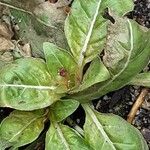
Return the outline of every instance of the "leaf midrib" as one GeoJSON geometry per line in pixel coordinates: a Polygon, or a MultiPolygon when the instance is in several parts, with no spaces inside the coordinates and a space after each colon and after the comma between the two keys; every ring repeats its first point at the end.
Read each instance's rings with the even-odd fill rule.
{"type": "Polygon", "coordinates": [[[69,146],[69,145],[66,140],[60,127],[58,123],[56,123],[54,124],[61,139],[63,144],[64,144],[64,145],[66,149],[67,150],[71,150],[69,146]]]}
{"type": "Polygon", "coordinates": [[[105,145],[106,141],[107,141],[112,148],[112,150],[116,150],[115,146],[114,145],[111,141],[109,137],[107,135],[103,127],[97,118],[95,114],[88,104],[82,104],[82,105],[85,109],[86,111],[92,119],[94,123],[102,135],[104,139],[103,145],[101,146],[105,145]]]}
{"type": "Polygon", "coordinates": [[[90,40],[92,33],[96,20],[99,13],[99,11],[101,4],[101,0],[98,1],[100,2],[98,2],[95,14],[93,17],[93,19],[89,28],[89,30],[86,36],[85,42],[81,50],[79,57],[78,66],[82,68],[83,63],[84,59],[84,55],[82,54],[85,54],[86,50],[87,50],[88,44],[90,40]]]}

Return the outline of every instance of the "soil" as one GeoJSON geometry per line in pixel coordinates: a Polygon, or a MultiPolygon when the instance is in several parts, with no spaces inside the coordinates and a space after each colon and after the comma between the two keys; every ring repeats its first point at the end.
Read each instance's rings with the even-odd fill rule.
{"type": "MultiPolygon", "coordinates": [[[[93,101],[94,106],[96,110],[100,112],[107,113],[113,113],[118,115],[124,118],[125,119],[127,119],[127,116],[133,105],[142,88],[142,87],[131,86],[127,86],[119,90],[108,94],[98,99],[93,101]]],[[[139,129],[145,138],[150,148],[150,92],[144,103],[137,113],[137,114],[133,122],[133,125],[139,129]]],[[[145,26],[150,29],[150,0],[136,0],[134,1],[135,5],[134,10],[128,14],[128,17],[133,19],[143,26],[145,26]]],[[[80,106],[71,116],[71,117],[78,125],[82,127],[84,123],[84,116],[85,116],[84,112],[80,106]]],[[[34,149],[32,146],[32,149],[42,150],[44,147],[43,143],[45,135],[45,132],[43,132],[42,135],[43,138],[40,138],[38,142],[34,144],[34,149]]],[[[4,108],[0,108],[0,115],[1,113],[0,119],[0,123],[12,110],[13,109],[4,108]]],[[[147,70],[149,70],[150,69],[150,65],[148,65],[147,70]]],[[[26,149],[26,147],[22,148],[20,149],[26,149]]]]}

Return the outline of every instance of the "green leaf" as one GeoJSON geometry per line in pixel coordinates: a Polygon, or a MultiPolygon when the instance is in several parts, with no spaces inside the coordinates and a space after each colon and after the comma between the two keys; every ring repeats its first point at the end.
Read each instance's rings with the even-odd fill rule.
{"type": "Polygon", "coordinates": [[[120,0],[96,0],[92,1],[86,0],[75,0],[72,6],[71,12],[66,20],[65,25],[65,32],[67,39],[69,45],[72,53],[75,58],[75,59],[79,66],[79,68],[83,68],[84,65],[94,59],[103,49],[104,45],[106,41],[107,30],[107,26],[109,21],[103,18],[104,11],[107,7],[111,7],[116,13],[116,14],[120,15],[124,14],[133,9],[133,2],[130,0],[122,0],[120,3],[120,0]],[[123,4],[123,11],[122,9],[117,7],[117,6],[123,4]]]}
{"type": "Polygon", "coordinates": [[[15,61],[14,63],[3,68],[0,73],[0,107],[8,107],[21,110],[32,110],[46,107],[57,101],[61,96],[57,94],[56,95],[56,91],[57,87],[54,86],[53,82],[49,73],[47,69],[46,64],[42,59],[28,58],[23,58],[25,59],[20,59],[15,61]]]}
{"type": "Polygon", "coordinates": [[[86,150],[92,150],[84,140],[76,131],[69,127],[68,126],[56,123],[53,123],[52,121],[50,128],[47,133],[46,138],[46,146],[45,150],[54,150],[52,149],[61,150],[79,150],[77,149],[86,150]]]}
{"type": "Polygon", "coordinates": [[[132,0],[106,0],[106,2],[105,0],[106,4],[111,11],[115,12],[115,14],[119,16],[123,16],[126,15],[126,14],[134,9],[134,5],[132,0]]]}
{"type": "Polygon", "coordinates": [[[30,43],[32,51],[32,54],[37,57],[42,57],[44,56],[43,47],[43,42],[47,41],[55,43],[60,46],[65,48],[68,47],[67,44],[64,33],[63,28],[63,24],[59,24],[58,28],[57,26],[56,28],[47,26],[42,23],[38,21],[30,14],[17,10],[12,9],[11,11],[11,15],[14,16],[14,20],[17,24],[19,26],[19,30],[17,33],[17,35],[21,41],[28,43],[30,43]]]}
{"type": "Polygon", "coordinates": [[[63,120],[73,113],[78,107],[79,106],[79,102],[75,100],[69,99],[65,100],[60,100],[55,103],[54,104],[50,106],[50,110],[51,114],[53,117],[52,116],[51,121],[53,118],[58,122],[62,121],[63,120]]]}
{"type": "Polygon", "coordinates": [[[109,79],[110,78],[110,74],[109,72],[100,59],[101,58],[97,58],[95,59],[94,59],[90,65],[90,66],[86,72],[83,78],[83,80],[81,86],[77,88],[77,90],[70,91],[73,92],[81,91],[97,83],[105,81],[109,79]]]}
{"type": "Polygon", "coordinates": [[[43,47],[47,64],[47,67],[54,80],[56,80],[56,84],[59,84],[56,86],[64,87],[64,89],[68,90],[74,86],[75,86],[76,80],[76,75],[78,71],[77,69],[77,65],[74,60],[72,56],[66,51],[62,49],[51,43],[45,42],[43,45],[43,47]]]}
{"type": "Polygon", "coordinates": [[[2,147],[2,145],[0,146],[2,150],[9,146],[13,146],[13,148],[16,148],[27,144],[30,143],[36,139],[44,128],[45,115],[44,113],[46,112],[42,111],[25,112],[23,111],[13,111],[10,115],[3,120],[0,126],[0,143],[4,141],[5,141],[5,143],[6,145],[3,145],[5,148],[2,147]],[[6,146],[7,144],[9,145],[7,146],[6,146]]]}
{"type": "Polygon", "coordinates": [[[136,76],[131,80],[129,84],[132,85],[141,86],[146,87],[150,87],[150,72],[146,72],[148,73],[141,73],[136,76]]]}
{"type": "Polygon", "coordinates": [[[92,99],[98,98],[103,95],[110,92],[118,89],[128,84],[133,77],[143,70],[143,69],[147,64],[150,58],[150,48],[149,50],[150,44],[150,36],[149,31],[145,28],[142,27],[135,22],[131,20],[127,19],[115,18],[117,17],[113,16],[115,19],[115,24],[110,23],[109,28],[109,33],[107,39],[107,43],[105,47],[103,61],[105,65],[109,71],[111,75],[111,78],[105,82],[97,84],[93,86],[88,89],[73,95],[69,98],[77,99],[82,102],[88,101],[92,99]]]}
{"type": "Polygon", "coordinates": [[[112,114],[102,114],[92,109],[88,104],[84,104],[83,107],[86,113],[86,119],[84,127],[85,138],[93,148],[95,150],[141,150],[148,150],[148,146],[147,146],[146,142],[139,131],[120,117],[117,116],[112,114]]]}

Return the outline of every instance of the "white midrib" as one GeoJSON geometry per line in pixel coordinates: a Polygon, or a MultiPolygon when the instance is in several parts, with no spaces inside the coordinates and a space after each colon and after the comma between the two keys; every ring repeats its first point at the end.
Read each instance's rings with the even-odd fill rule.
{"type": "Polygon", "coordinates": [[[71,150],[69,147],[69,145],[66,140],[61,130],[61,128],[60,128],[58,123],[55,123],[55,126],[62,141],[62,142],[64,145],[66,149],[67,150],[71,150]]]}
{"type": "Polygon", "coordinates": [[[44,90],[54,90],[57,88],[54,86],[37,86],[29,85],[25,85],[21,84],[23,85],[11,84],[0,84],[0,87],[13,87],[20,88],[24,88],[29,89],[27,88],[31,89],[44,90]]]}
{"type": "Polygon", "coordinates": [[[103,128],[103,127],[98,120],[93,111],[88,104],[84,104],[81,106],[83,106],[89,115],[92,119],[97,128],[100,132],[102,135],[105,141],[104,141],[103,145],[107,142],[108,142],[112,149],[110,150],[116,150],[115,146],[114,145],[109,138],[103,128]]]}
{"type": "Polygon", "coordinates": [[[90,26],[88,33],[86,37],[85,42],[82,49],[81,50],[79,57],[78,66],[81,67],[82,67],[84,59],[84,55],[87,49],[88,45],[89,42],[91,37],[95,22],[96,22],[96,19],[99,13],[99,9],[101,4],[101,0],[99,0],[98,4],[97,5],[96,11],[90,26]]]}
{"type": "MultiPolygon", "coordinates": [[[[100,88],[99,88],[97,93],[97,90],[95,95],[111,84],[112,82],[124,72],[128,65],[130,61],[131,56],[133,49],[133,45],[134,47],[133,42],[133,31],[132,26],[130,20],[128,20],[129,27],[130,31],[130,38],[131,36],[130,41],[130,45],[131,43],[130,49],[129,56],[127,60],[123,69],[116,75],[106,84],[100,88]]],[[[88,96],[91,97],[89,95],[91,95],[91,92],[88,96]]]]}

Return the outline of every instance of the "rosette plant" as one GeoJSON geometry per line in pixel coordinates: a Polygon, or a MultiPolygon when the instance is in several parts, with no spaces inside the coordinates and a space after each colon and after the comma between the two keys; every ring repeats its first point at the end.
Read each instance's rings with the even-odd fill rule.
{"type": "Polygon", "coordinates": [[[150,59],[150,30],[141,26],[133,20],[127,18],[125,15],[133,9],[133,0],[74,0],[71,10],[66,19],[64,29],[66,37],[70,50],[63,49],[52,43],[46,42],[43,43],[44,58],[37,58],[33,57],[16,59],[14,62],[3,67],[0,72],[0,107],[7,107],[15,109],[1,122],[0,129],[0,150],[8,148],[13,149],[17,149],[32,142],[39,137],[44,128],[44,123],[50,120],[49,128],[47,131],[45,141],[45,149],[48,150],[112,150],[149,150],[146,142],[139,131],[120,117],[113,114],[105,114],[97,112],[92,106],[90,101],[98,98],[108,93],[121,88],[126,85],[141,85],[149,87],[150,83],[147,79],[150,77],[149,73],[140,73],[148,63],[150,59]],[[65,124],[66,118],[72,114],[80,105],[85,112],[85,122],[83,128],[73,128],[65,124]]]}

